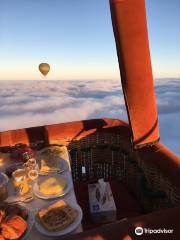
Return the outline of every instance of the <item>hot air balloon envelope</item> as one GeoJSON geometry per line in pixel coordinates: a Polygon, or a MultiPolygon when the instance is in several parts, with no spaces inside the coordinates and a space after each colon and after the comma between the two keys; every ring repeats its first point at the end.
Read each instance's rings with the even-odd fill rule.
{"type": "Polygon", "coordinates": [[[47,63],[41,63],[39,66],[39,70],[45,77],[47,75],[50,70],[50,65],[47,63]]]}

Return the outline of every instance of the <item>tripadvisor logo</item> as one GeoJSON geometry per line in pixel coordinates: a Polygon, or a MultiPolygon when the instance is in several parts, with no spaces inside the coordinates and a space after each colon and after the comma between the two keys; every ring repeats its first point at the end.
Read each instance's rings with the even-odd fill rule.
{"type": "Polygon", "coordinates": [[[143,233],[143,228],[141,227],[136,227],[135,230],[135,234],[138,235],[142,235],[143,233]]]}
{"type": "Polygon", "coordinates": [[[144,228],[140,227],[136,227],[135,230],[135,234],[138,235],[142,235],[143,233],[146,234],[172,234],[174,230],[172,229],[164,229],[166,228],[160,229],[162,228],[156,229],[144,228]]]}

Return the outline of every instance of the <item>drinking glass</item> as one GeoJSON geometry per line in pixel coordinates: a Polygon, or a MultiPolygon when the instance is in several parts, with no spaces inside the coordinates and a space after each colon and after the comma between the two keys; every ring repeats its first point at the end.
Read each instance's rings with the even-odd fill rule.
{"type": "Polygon", "coordinates": [[[37,182],[38,176],[38,171],[37,170],[33,170],[33,169],[28,172],[28,177],[30,185],[31,191],[33,190],[33,187],[36,182],[37,182]]]}
{"type": "Polygon", "coordinates": [[[27,194],[30,190],[29,182],[28,181],[27,174],[25,169],[16,169],[18,170],[14,171],[12,175],[13,179],[13,184],[15,188],[16,192],[17,195],[21,196],[27,194]]]}

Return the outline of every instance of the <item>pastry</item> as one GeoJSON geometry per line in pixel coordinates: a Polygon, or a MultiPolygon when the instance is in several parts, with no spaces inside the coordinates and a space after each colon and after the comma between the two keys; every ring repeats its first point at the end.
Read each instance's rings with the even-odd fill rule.
{"type": "Polygon", "coordinates": [[[70,206],[63,200],[60,200],[46,208],[41,209],[38,213],[38,217],[40,221],[41,224],[49,231],[59,231],[64,229],[74,222],[78,214],[77,210],[74,209],[70,206]]]}
{"type": "Polygon", "coordinates": [[[8,218],[8,220],[1,224],[2,234],[2,236],[6,239],[19,239],[23,234],[26,230],[27,228],[27,224],[25,220],[19,216],[18,217],[17,215],[10,218],[8,218]]]}
{"type": "Polygon", "coordinates": [[[42,194],[47,195],[54,195],[61,194],[63,193],[65,188],[67,187],[67,183],[65,179],[64,178],[56,177],[47,177],[47,178],[39,183],[39,190],[42,194]]]}
{"type": "Polygon", "coordinates": [[[1,233],[0,236],[0,240],[5,240],[5,239],[1,233]]]}
{"type": "Polygon", "coordinates": [[[27,228],[27,224],[26,221],[28,217],[28,210],[25,208],[17,204],[13,204],[3,203],[4,204],[0,204],[0,240],[20,239],[22,235],[23,235],[27,228]]]}

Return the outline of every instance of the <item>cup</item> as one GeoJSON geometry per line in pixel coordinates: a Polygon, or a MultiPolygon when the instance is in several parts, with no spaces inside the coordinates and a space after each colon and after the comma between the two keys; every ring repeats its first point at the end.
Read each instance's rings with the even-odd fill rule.
{"type": "Polygon", "coordinates": [[[13,179],[13,183],[15,187],[18,187],[24,179],[26,177],[26,173],[25,169],[18,169],[14,171],[12,175],[13,179]]]}
{"type": "Polygon", "coordinates": [[[20,196],[24,195],[30,191],[30,187],[29,182],[27,176],[26,170],[24,169],[19,169],[15,171],[14,171],[12,175],[13,177],[13,184],[16,190],[17,195],[21,195],[20,196]]]}

